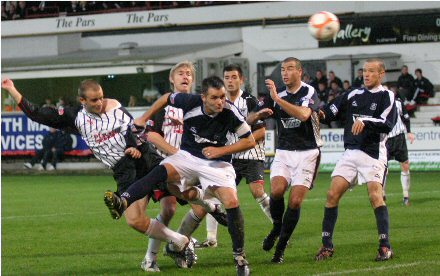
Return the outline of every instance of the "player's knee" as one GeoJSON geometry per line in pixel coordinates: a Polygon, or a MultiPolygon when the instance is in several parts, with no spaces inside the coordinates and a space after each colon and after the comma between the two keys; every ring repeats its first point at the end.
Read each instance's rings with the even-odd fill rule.
{"type": "Polygon", "coordinates": [[[254,198],[258,198],[262,196],[264,193],[264,182],[253,182],[249,184],[249,186],[250,190],[254,198]]]}
{"type": "Polygon", "coordinates": [[[225,199],[223,202],[224,205],[226,209],[235,208],[239,206],[239,203],[237,198],[230,197],[230,198],[225,199]]]}
{"type": "Polygon", "coordinates": [[[369,193],[369,199],[371,204],[373,208],[379,207],[379,206],[383,205],[383,196],[381,192],[377,191],[373,191],[369,193]]]}
{"type": "Polygon", "coordinates": [[[333,205],[337,205],[340,197],[341,195],[336,191],[331,189],[327,191],[327,202],[333,205]]]}
{"type": "Polygon", "coordinates": [[[293,197],[289,200],[289,201],[288,205],[290,209],[299,209],[301,207],[302,201],[303,201],[301,197],[295,196],[293,197]]]}

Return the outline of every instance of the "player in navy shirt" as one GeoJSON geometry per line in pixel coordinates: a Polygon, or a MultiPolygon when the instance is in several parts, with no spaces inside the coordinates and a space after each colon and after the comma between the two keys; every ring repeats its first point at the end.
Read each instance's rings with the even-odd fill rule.
{"type": "Polygon", "coordinates": [[[252,148],[256,145],[249,126],[235,106],[226,101],[226,94],[223,82],[219,77],[210,77],[202,81],[202,95],[195,95],[179,93],[167,94],[158,99],[144,115],[137,119],[136,123],[143,125],[149,118],[162,109],[168,104],[183,109],[184,115],[184,126],[181,147],[177,153],[166,158],[150,173],[146,177],[135,183],[120,197],[111,192],[104,194],[111,210],[120,213],[137,200],[142,199],[148,192],[152,184],[167,180],[169,190],[178,196],[189,201],[207,199],[211,197],[216,197],[223,203],[226,209],[228,221],[228,229],[232,239],[234,260],[238,275],[249,275],[249,270],[244,251],[244,221],[240,209],[236,190],[234,169],[230,163],[232,154],[252,148]],[[236,132],[241,139],[237,142],[227,146],[227,132],[236,132]],[[197,181],[201,183],[202,189],[193,186],[197,181]]]}
{"type": "Polygon", "coordinates": [[[270,93],[270,98],[261,103],[258,112],[251,113],[248,117],[248,123],[252,124],[257,119],[261,119],[271,115],[277,120],[278,136],[278,144],[270,174],[271,182],[270,211],[273,222],[273,228],[263,241],[263,249],[269,251],[274,245],[277,238],[279,238],[272,260],[275,263],[282,263],[285,249],[290,238],[299,220],[301,205],[307,193],[313,186],[320,159],[320,147],[322,143],[320,137],[318,111],[319,102],[317,94],[313,87],[301,81],[302,69],[301,63],[297,58],[289,57],[284,60],[281,65],[281,75],[286,89],[278,93],[272,80],[266,80],[266,85],[270,93]],[[291,185],[291,189],[287,209],[285,213],[284,194],[291,185]]]}
{"type": "Polygon", "coordinates": [[[356,182],[367,183],[369,198],[375,213],[379,238],[379,249],[375,260],[382,261],[390,259],[393,255],[388,236],[389,222],[387,208],[383,199],[382,187],[386,173],[387,155],[386,143],[387,135],[392,129],[396,121],[397,114],[394,99],[394,94],[382,86],[381,82],[385,74],[385,69],[383,61],[379,59],[368,59],[363,67],[364,88],[356,89],[337,98],[331,103],[324,107],[323,114],[326,121],[337,120],[340,113],[346,113],[346,122],[344,133],[344,143],[345,151],[342,157],[338,162],[332,174],[332,181],[327,196],[322,227],[322,241],[323,245],[315,256],[316,261],[330,258],[334,253],[332,240],[333,232],[337,217],[339,200],[348,189],[355,186],[356,182]]]}

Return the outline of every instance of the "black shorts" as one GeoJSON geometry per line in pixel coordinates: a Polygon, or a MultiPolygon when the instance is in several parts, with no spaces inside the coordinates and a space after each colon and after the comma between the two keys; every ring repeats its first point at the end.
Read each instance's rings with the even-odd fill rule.
{"type": "Polygon", "coordinates": [[[251,160],[233,159],[232,162],[236,175],[236,184],[237,186],[240,182],[242,178],[245,178],[247,184],[258,181],[264,181],[264,162],[261,160],[251,160]]]}
{"type": "MultiPolygon", "coordinates": [[[[134,159],[128,156],[124,156],[113,168],[113,177],[117,183],[117,194],[121,194],[127,190],[129,186],[139,179],[146,175],[163,160],[163,159],[149,143],[145,143],[137,147],[137,148],[142,154],[141,158],[137,159],[134,159]]],[[[160,183],[153,189],[154,191],[147,196],[152,199],[157,202],[161,198],[165,196],[170,195],[164,183],[160,183]]]]}
{"type": "Polygon", "coordinates": [[[386,143],[388,154],[387,153],[388,159],[389,160],[395,160],[402,163],[402,162],[406,162],[408,159],[408,151],[406,142],[406,138],[404,133],[403,133],[388,139],[386,143]]]}

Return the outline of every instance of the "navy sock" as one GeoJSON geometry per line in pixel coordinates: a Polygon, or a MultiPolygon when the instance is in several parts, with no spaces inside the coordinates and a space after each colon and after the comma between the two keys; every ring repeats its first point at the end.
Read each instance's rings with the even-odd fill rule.
{"type": "Polygon", "coordinates": [[[228,230],[231,237],[232,241],[233,252],[236,254],[240,254],[243,253],[244,249],[244,222],[240,207],[238,207],[234,208],[226,209],[228,222],[228,230]]]}
{"type": "Polygon", "coordinates": [[[388,213],[387,206],[381,206],[374,209],[379,237],[380,248],[381,247],[386,247],[390,248],[389,237],[388,238],[389,228],[389,217],[388,213]]]}
{"type": "Polygon", "coordinates": [[[324,216],[322,226],[322,240],[323,246],[329,248],[333,248],[332,238],[335,225],[337,220],[338,212],[338,206],[330,208],[325,207],[324,214],[324,216]]]}
{"type": "Polygon", "coordinates": [[[288,207],[284,215],[283,220],[281,231],[276,249],[284,251],[291,236],[299,220],[300,216],[300,208],[296,209],[292,209],[288,207]]]}
{"type": "Polygon", "coordinates": [[[273,226],[277,231],[281,231],[282,222],[284,210],[285,208],[284,201],[284,197],[283,197],[279,199],[275,199],[272,197],[270,197],[270,213],[273,220],[273,226]]]}
{"type": "Polygon", "coordinates": [[[162,165],[158,165],[145,176],[136,181],[132,184],[129,187],[121,196],[126,199],[127,203],[127,207],[131,205],[134,202],[138,200],[143,198],[154,190],[158,188],[158,184],[166,182],[167,178],[167,172],[166,168],[162,165]]]}

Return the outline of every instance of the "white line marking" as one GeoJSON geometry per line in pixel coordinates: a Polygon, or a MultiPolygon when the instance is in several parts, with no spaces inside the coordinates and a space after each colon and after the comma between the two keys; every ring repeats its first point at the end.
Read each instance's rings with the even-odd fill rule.
{"type": "Polygon", "coordinates": [[[340,275],[349,274],[364,272],[386,270],[395,269],[414,266],[425,265],[429,264],[440,265],[440,263],[438,262],[433,261],[429,261],[427,262],[418,262],[403,264],[399,264],[395,265],[378,267],[374,267],[362,269],[348,270],[335,272],[331,272],[318,274],[314,274],[314,276],[340,275]]]}

